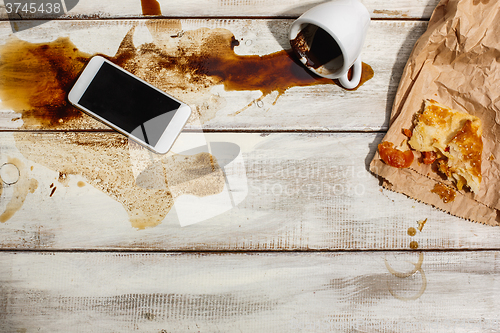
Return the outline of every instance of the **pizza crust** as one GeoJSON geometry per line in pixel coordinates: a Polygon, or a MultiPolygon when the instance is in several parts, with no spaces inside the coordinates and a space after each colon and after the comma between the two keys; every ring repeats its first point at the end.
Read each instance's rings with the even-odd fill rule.
{"type": "Polygon", "coordinates": [[[461,111],[454,110],[433,100],[426,100],[423,112],[416,117],[416,123],[409,141],[411,148],[422,153],[429,152],[437,153],[438,169],[456,184],[460,191],[465,185],[477,194],[482,179],[481,172],[481,160],[483,147],[482,138],[482,127],[480,118],[461,111]]]}

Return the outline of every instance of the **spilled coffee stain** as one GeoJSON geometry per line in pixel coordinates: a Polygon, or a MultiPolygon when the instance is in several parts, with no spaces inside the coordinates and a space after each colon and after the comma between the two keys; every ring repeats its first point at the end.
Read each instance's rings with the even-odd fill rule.
{"type": "MultiPolygon", "coordinates": [[[[159,163],[161,175],[154,177],[147,173],[153,166],[145,170],[144,174],[149,175],[145,179],[154,182],[154,186],[147,187],[139,183],[140,178],[134,176],[131,166],[133,162],[130,154],[128,141],[118,134],[65,132],[67,133],[53,133],[44,138],[38,137],[25,133],[14,133],[16,144],[21,153],[30,159],[48,168],[59,172],[59,181],[69,182],[73,174],[83,177],[87,183],[98,189],[121,204],[129,216],[132,226],[138,229],[142,229],[160,224],[174,204],[169,182],[174,182],[168,170],[175,164],[176,177],[182,177],[181,181],[192,181],[188,184],[178,184],[185,187],[184,194],[191,194],[200,196],[217,194],[221,192],[224,187],[225,181],[222,171],[200,174],[200,170],[212,170],[211,157],[206,153],[190,156],[162,156],[159,163]],[[163,180],[163,186],[157,183],[163,180]]],[[[53,185],[53,193],[57,185],[53,185]]],[[[215,158],[214,163],[218,166],[215,158]]]]}
{"type": "Polygon", "coordinates": [[[157,0],[141,0],[141,4],[142,10],[143,15],[156,15],[158,16],[162,14],[161,11],[160,5],[157,0]]]}
{"type": "Polygon", "coordinates": [[[200,153],[192,156],[175,155],[170,158],[163,161],[167,176],[169,188],[171,188],[174,198],[184,194],[191,194],[200,197],[202,197],[222,192],[225,182],[218,181],[224,177],[223,172],[213,155],[206,153],[200,153]],[[216,183],[219,187],[213,187],[216,183]]]}
{"type": "Polygon", "coordinates": [[[67,173],[62,171],[59,171],[59,174],[58,179],[59,183],[60,183],[66,187],[70,186],[69,185],[69,178],[67,173]]]}
{"type": "Polygon", "coordinates": [[[88,54],[80,52],[68,38],[61,38],[49,43],[35,44],[23,41],[13,37],[4,45],[0,47],[0,99],[3,106],[22,114],[23,128],[41,127],[45,129],[62,128],[67,121],[81,117],[82,112],[70,105],[66,98],[79,73],[90,58],[88,54]]]}
{"type": "Polygon", "coordinates": [[[403,13],[402,11],[392,10],[374,10],[373,13],[376,14],[381,14],[391,16],[395,16],[408,17],[408,14],[403,13]]]}
{"type": "MultiPolygon", "coordinates": [[[[153,41],[135,47],[133,40],[135,27],[127,33],[114,56],[105,56],[110,60],[160,89],[168,92],[191,105],[202,123],[214,118],[217,111],[226,105],[223,98],[210,92],[213,86],[222,85],[229,91],[261,91],[260,100],[273,92],[279,93],[275,101],[291,87],[325,84],[337,84],[336,81],[318,77],[309,71],[296,59],[291,50],[284,50],[267,55],[237,55],[234,50],[240,43],[229,30],[202,28],[184,32],[179,20],[163,20],[145,22],[153,41]]],[[[59,182],[68,187],[70,175],[81,175],[90,184],[122,204],[127,212],[134,227],[141,229],[159,224],[173,205],[172,195],[168,189],[142,188],[138,186],[130,168],[131,163],[126,139],[122,136],[94,138],[88,133],[59,133],[46,142],[22,133],[15,133],[16,144],[24,156],[60,173],[59,182]]],[[[0,47],[0,98],[2,106],[21,114],[23,128],[64,129],[80,128],[77,123],[87,121],[81,111],[70,105],[66,97],[76,79],[91,55],[80,51],[68,38],[60,38],[50,43],[29,43],[13,37],[0,47]]],[[[212,195],[222,191],[225,177],[219,175],[215,160],[208,156],[189,156],[187,160],[178,157],[161,163],[164,169],[175,170],[179,179],[208,165],[213,170],[211,178],[204,180],[208,186],[200,186],[200,178],[187,184],[178,180],[172,182],[185,185],[179,193],[195,193],[199,195],[212,195]]],[[[373,71],[369,65],[363,64],[362,84],[373,77],[373,71]]],[[[143,1],[145,9],[153,1],[143,1]]],[[[250,105],[233,113],[239,114],[250,105]]],[[[25,199],[15,201],[22,204],[25,199]]]]}
{"type": "Polygon", "coordinates": [[[84,187],[85,186],[85,182],[81,181],[78,181],[77,186],[80,187],[84,187]]]}
{"type": "MultiPolygon", "coordinates": [[[[116,55],[109,59],[119,65],[163,90],[184,92],[191,91],[209,93],[209,89],[216,85],[223,85],[226,91],[262,91],[262,96],[259,100],[273,92],[279,93],[276,100],[290,88],[300,86],[310,86],[322,84],[338,84],[337,81],[316,76],[303,66],[291,50],[283,50],[267,55],[237,55],[233,49],[240,43],[229,30],[219,28],[215,29],[203,28],[184,32],[181,37],[164,33],[161,22],[154,21],[146,23],[153,38],[153,43],[144,44],[137,48],[133,44],[134,28],[126,35],[116,55]]],[[[373,70],[368,64],[363,64],[362,78],[358,87],[373,77],[373,70]]],[[[236,115],[247,108],[234,112],[236,115]]],[[[207,119],[200,113],[200,118],[207,119]]]]}
{"type": "MultiPolygon", "coordinates": [[[[34,193],[38,186],[38,181],[33,178],[29,178],[25,167],[23,163],[19,159],[15,158],[9,158],[8,162],[13,164],[19,169],[20,173],[20,177],[18,181],[13,185],[11,185],[14,189],[12,196],[9,202],[6,206],[5,211],[0,214],[0,222],[3,223],[7,222],[23,205],[28,193],[34,193]]],[[[2,194],[0,189],[0,195],[2,194]]]]}
{"type": "MultiPolygon", "coordinates": [[[[179,20],[162,20],[145,22],[154,40],[136,47],[133,42],[134,27],[127,33],[114,56],[105,57],[155,86],[180,98],[192,106],[203,123],[215,117],[216,110],[224,106],[225,102],[221,97],[210,93],[211,87],[222,84],[227,91],[262,91],[262,96],[259,100],[273,92],[279,92],[276,100],[291,87],[339,83],[335,80],[318,77],[305,68],[297,59],[291,50],[284,50],[266,55],[237,55],[233,49],[240,43],[229,30],[218,28],[214,29],[204,28],[183,32],[179,20]]],[[[66,97],[77,77],[92,55],[82,52],[66,37],[47,43],[29,43],[13,37],[0,47],[0,96],[3,106],[22,114],[23,128],[41,127],[45,129],[56,128],[60,129],[71,128],[71,121],[78,120],[82,115],[81,111],[70,105],[66,97]]],[[[364,62],[360,85],[374,77],[373,69],[364,62]]],[[[233,112],[237,114],[246,109],[233,112]]]]}
{"type": "Polygon", "coordinates": [[[415,295],[408,297],[403,297],[396,294],[389,285],[389,282],[387,283],[390,294],[397,299],[404,301],[408,301],[415,300],[421,297],[425,291],[427,286],[427,280],[424,272],[422,266],[424,258],[423,253],[419,253],[419,258],[417,263],[410,263],[414,265],[414,269],[410,271],[406,272],[399,272],[393,269],[389,264],[385,258],[384,259],[387,270],[394,276],[401,279],[405,279],[410,277],[419,272],[421,276],[422,280],[422,284],[420,289],[415,295]]]}

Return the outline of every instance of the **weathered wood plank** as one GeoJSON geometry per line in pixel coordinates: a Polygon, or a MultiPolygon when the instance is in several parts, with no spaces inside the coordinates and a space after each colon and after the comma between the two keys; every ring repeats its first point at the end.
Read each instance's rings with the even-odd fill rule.
{"type": "Polygon", "coordinates": [[[60,40],[49,45],[53,53],[35,56],[26,50],[36,46],[8,39],[11,33],[8,23],[0,23],[0,35],[6,43],[0,50],[0,58],[7,63],[0,70],[4,77],[22,78],[21,82],[10,80],[1,84],[3,104],[0,114],[0,129],[102,129],[106,127],[73,109],[67,109],[64,97],[71,85],[63,83],[52,77],[66,78],[70,83],[76,77],[83,63],[69,60],[75,46],[87,57],[98,52],[114,57],[128,32],[135,26],[133,37],[134,48],[152,41],[162,52],[182,61],[185,54],[202,55],[203,49],[218,50],[232,57],[243,56],[222,72],[234,70],[241,74],[248,70],[238,88],[230,87],[232,80],[199,74],[199,68],[169,67],[173,60],[166,62],[147,51],[134,56],[135,61],[128,69],[191,105],[201,120],[205,129],[216,130],[291,130],[334,131],[357,130],[365,131],[386,129],[392,103],[403,68],[415,42],[425,29],[426,22],[375,21],[370,28],[362,57],[363,61],[373,68],[374,76],[355,91],[347,91],[333,84],[302,86],[294,81],[277,83],[271,89],[263,83],[267,78],[276,76],[278,82],[285,72],[276,72],[273,61],[290,61],[283,49],[290,49],[287,34],[292,20],[208,20],[191,19],[187,20],[137,21],[55,21],[19,33],[14,36],[32,43],[47,43],[62,37],[69,37],[69,41],[60,40]],[[229,44],[210,45],[209,38],[230,39],[233,33],[239,44],[231,51],[229,44]],[[257,72],[252,55],[268,56],[261,59],[257,72]],[[71,66],[60,69],[46,63],[52,59],[55,64],[71,66]],[[32,91],[39,80],[42,92],[38,95],[32,91]],[[255,86],[247,83],[260,76],[262,81],[255,86]],[[25,101],[34,95],[43,97],[42,101],[25,101]],[[47,85],[52,86],[52,94],[44,93],[47,85]],[[28,70],[25,64],[28,60],[34,65],[28,70]],[[180,46],[183,55],[176,54],[180,46]],[[13,106],[16,99],[23,102],[13,106]],[[43,82],[52,78],[51,84],[43,82]],[[31,108],[37,112],[25,112],[31,108]],[[46,121],[53,121],[49,127],[46,121]]]}
{"type": "Polygon", "coordinates": [[[173,332],[392,332],[496,332],[500,321],[498,313],[500,285],[499,253],[495,251],[475,252],[431,252],[419,253],[381,252],[294,254],[161,254],[150,253],[130,254],[98,253],[0,253],[0,327],[3,332],[108,332],[112,331],[173,332]]]}
{"type": "Polygon", "coordinates": [[[0,236],[0,247],[8,249],[123,249],[180,250],[244,250],[377,249],[409,249],[412,241],[416,241],[421,249],[495,249],[500,247],[500,228],[481,225],[457,218],[396,193],[382,190],[377,179],[366,170],[382,134],[299,134],[250,134],[210,133],[201,138],[196,134],[182,134],[172,151],[189,156],[187,160],[165,156],[162,163],[154,164],[139,179],[137,170],[143,162],[122,137],[112,133],[25,133],[1,133],[0,164],[11,163],[18,166],[21,176],[11,175],[0,198],[0,236]],[[206,140],[211,144],[224,143],[223,150],[211,145],[211,151],[216,162],[226,168],[226,180],[218,168],[203,164],[209,159],[193,158],[188,149],[206,140]],[[409,236],[406,231],[427,218],[427,224],[414,236],[409,236]],[[226,157],[227,151],[241,152],[241,157],[226,157]],[[9,206],[14,214],[7,219],[5,214],[9,206]],[[191,222],[198,222],[183,228],[179,225],[191,222]]]}
{"type": "MultiPolygon", "coordinates": [[[[60,18],[68,19],[97,18],[130,18],[147,16],[162,17],[208,17],[212,16],[245,17],[297,17],[309,9],[323,2],[318,0],[295,0],[287,1],[283,0],[268,2],[261,0],[188,0],[181,1],[153,0],[146,1],[134,0],[109,1],[105,2],[94,0],[66,0],[66,7],[70,10],[63,16],[58,13],[36,12],[32,14],[20,11],[24,19],[36,18],[45,18],[49,19],[60,18]],[[156,6],[148,6],[148,4],[155,5],[155,1],[159,5],[159,9],[152,10],[147,8],[156,8],[156,6]],[[145,3],[145,7],[141,6],[141,2],[145,3]],[[76,2],[76,6],[71,5],[76,2]]],[[[412,1],[406,0],[392,1],[370,0],[363,0],[363,4],[367,7],[373,18],[418,19],[428,19],[438,2],[437,0],[416,0],[412,1]]],[[[1,6],[0,19],[8,19],[7,8],[1,6]]],[[[0,6],[4,5],[2,0],[0,6]]]]}

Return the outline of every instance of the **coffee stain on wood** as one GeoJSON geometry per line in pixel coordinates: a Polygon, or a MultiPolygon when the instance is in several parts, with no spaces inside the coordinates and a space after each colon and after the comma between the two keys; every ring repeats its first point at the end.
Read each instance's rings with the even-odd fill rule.
{"type": "MultiPolygon", "coordinates": [[[[180,20],[151,20],[145,23],[154,40],[136,47],[133,41],[135,26],[126,34],[115,56],[104,56],[113,62],[159,88],[181,98],[193,106],[201,121],[206,122],[214,117],[217,110],[225,104],[221,97],[210,93],[211,88],[216,85],[223,85],[226,91],[262,91],[261,99],[273,92],[278,92],[275,102],[291,87],[327,84],[338,84],[337,81],[316,76],[298,61],[291,50],[284,50],[266,55],[237,55],[233,49],[240,44],[233,33],[226,29],[202,28],[183,32],[180,20]],[[200,95],[210,97],[200,102],[200,95]]],[[[65,36],[48,43],[30,43],[12,37],[8,42],[0,47],[0,98],[4,107],[22,114],[23,128],[41,127],[45,129],[59,129],[72,128],[71,124],[83,117],[82,112],[71,105],[67,100],[67,95],[79,74],[92,55],[82,52],[65,36]]],[[[372,78],[374,74],[373,69],[364,63],[361,85],[372,78]]],[[[233,113],[238,114],[248,107],[233,113]]]]}
{"type": "MultiPolygon", "coordinates": [[[[147,26],[153,38],[153,42],[141,45],[137,49],[133,43],[134,28],[126,35],[116,55],[109,59],[163,90],[176,91],[182,95],[189,91],[198,93],[210,94],[210,89],[216,85],[223,85],[226,91],[261,91],[262,96],[259,100],[274,92],[279,92],[273,104],[289,89],[293,87],[327,84],[335,84],[339,85],[338,81],[319,77],[311,72],[297,59],[292,50],[284,50],[266,55],[237,55],[234,49],[238,46],[239,42],[230,30],[219,28],[214,29],[204,28],[183,32],[182,36],[172,35],[171,22],[148,21],[147,26]],[[164,23],[170,33],[165,33],[164,23]],[[169,79],[165,80],[166,75],[169,79]]],[[[372,68],[368,65],[363,63],[362,79],[358,87],[373,77],[374,73],[372,68]]],[[[246,107],[233,113],[234,116],[247,109],[253,102],[246,107]]],[[[200,113],[201,120],[210,120],[200,113]]]]}
{"type": "MultiPolygon", "coordinates": [[[[14,164],[19,170],[20,174],[20,178],[15,184],[11,185],[14,189],[12,196],[10,200],[7,204],[4,211],[0,215],[0,222],[4,223],[14,216],[14,215],[23,205],[26,198],[29,193],[34,193],[38,186],[38,182],[36,179],[28,177],[27,171],[23,163],[17,158],[8,158],[8,162],[14,164]]],[[[2,194],[0,190],[0,195],[2,194]]]]}
{"type": "Polygon", "coordinates": [[[413,270],[406,272],[399,272],[393,269],[385,258],[384,259],[387,270],[394,276],[401,279],[405,279],[410,277],[419,272],[421,276],[422,282],[421,286],[418,292],[412,296],[406,297],[400,296],[395,293],[387,282],[388,289],[392,296],[400,300],[405,301],[409,301],[416,300],[421,297],[424,293],[426,289],[427,285],[427,281],[426,276],[422,268],[424,257],[423,253],[419,253],[419,260],[415,263],[411,262],[414,266],[413,270]]]}
{"type": "MultiPolygon", "coordinates": [[[[154,40],[136,47],[133,42],[135,27],[126,34],[116,54],[108,59],[155,86],[176,96],[192,105],[190,101],[198,101],[201,96],[209,96],[209,105],[205,107],[206,101],[193,107],[202,122],[212,119],[219,108],[225,103],[221,97],[211,94],[212,86],[223,85],[227,91],[262,91],[262,98],[273,92],[279,92],[276,100],[291,87],[324,84],[335,84],[335,81],[318,77],[307,70],[293,55],[291,50],[283,50],[267,55],[237,55],[233,49],[240,44],[230,30],[202,28],[184,32],[179,20],[149,21],[145,23],[154,40]]],[[[3,107],[22,114],[23,128],[70,129],[87,117],[67,101],[67,94],[91,55],[80,51],[67,36],[48,43],[29,43],[13,37],[0,47],[0,97],[3,107]]],[[[140,229],[157,225],[161,222],[173,204],[171,193],[166,189],[156,190],[138,188],[131,170],[126,140],[122,136],[89,142],[86,134],[68,133],[57,135],[53,141],[43,144],[33,137],[29,138],[30,144],[18,144],[19,151],[28,158],[59,172],[59,182],[68,187],[69,175],[81,175],[91,184],[122,204],[128,213],[133,226],[140,229]]],[[[192,170],[195,163],[205,163],[214,159],[203,156],[191,157],[186,161],[181,159],[175,160],[177,172],[192,170]]],[[[202,195],[211,195],[222,191],[224,180],[223,175],[212,177],[210,187],[202,195]]],[[[373,77],[373,71],[370,66],[363,64],[363,83],[373,77]]],[[[182,192],[195,194],[201,188],[196,181],[182,192]]],[[[26,140],[27,136],[15,133],[16,142],[26,140]]],[[[218,169],[214,168],[213,175],[218,175],[218,169]]],[[[24,199],[15,202],[22,204],[24,199]]]]}
{"type": "MultiPolygon", "coordinates": [[[[87,183],[98,189],[121,204],[129,216],[132,226],[138,229],[143,229],[156,226],[162,222],[172,207],[174,202],[169,186],[171,179],[167,170],[173,163],[176,168],[176,177],[181,177],[184,194],[190,194],[200,196],[207,196],[220,193],[224,189],[225,179],[215,157],[209,158],[207,153],[189,156],[172,155],[161,156],[158,160],[145,168],[143,174],[148,175],[147,179],[155,183],[155,186],[148,187],[141,183],[141,179],[134,174],[133,169],[134,160],[130,153],[128,141],[118,134],[110,133],[55,133],[44,139],[25,133],[14,133],[16,144],[22,154],[32,160],[48,168],[59,172],[59,182],[68,185],[73,174],[83,177],[87,183]],[[208,172],[198,177],[193,173],[193,169],[212,170],[211,160],[217,167],[215,172],[208,172]],[[156,165],[160,166],[161,174],[155,177],[148,173],[148,169],[153,169],[156,165]],[[54,146],[58,149],[50,149],[54,146]]],[[[57,186],[52,186],[52,196],[57,186]]],[[[134,143],[134,148],[139,147],[134,143]]]]}
{"type": "Polygon", "coordinates": [[[36,44],[23,41],[13,37],[8,42],[0,47],[0,97],[3,107],[22,113],[23,127],[28,128],[36,126],[46,129],[59,128],[65,128],[67,122],[81,117],[82,113],[68,102],[66,97],[81,70],[90,58],[90,55],[79,51],[68,38],[60,38],[52,42],[36,44]]]}
{"type": "Polygon", "coordinates": [[[153,16],[158,16],[162,15],[160,5],[157,0],[141,0],[142,13],[146,16],[150,16],[155,15],[153,16]]]}
{"type": "Polygon", "coordinates": [[[373,13],[376,14],[380,14],[390,16],[400,16],[404,18],[404,17],[408,17],[408,14],[405,13],[401,11],[395,10],[374,10],[373,13]]]}

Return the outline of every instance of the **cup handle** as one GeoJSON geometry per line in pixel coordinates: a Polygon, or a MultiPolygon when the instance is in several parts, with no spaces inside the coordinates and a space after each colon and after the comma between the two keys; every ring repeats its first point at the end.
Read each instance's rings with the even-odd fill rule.
{"type": "Polygon", "coordinates": [[[351,80],[348,79],[348,75],[349,71],[344,74],[343,76],[339,77],[339,81],[342,86],[347,89],[353,89],[357,87],[360,82],[362,70],[362,64],[361,59],[359,56],[354,63],[352,67],[352,76],[351,80]]]}

